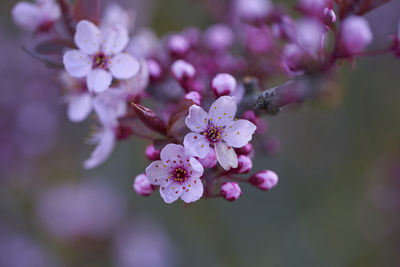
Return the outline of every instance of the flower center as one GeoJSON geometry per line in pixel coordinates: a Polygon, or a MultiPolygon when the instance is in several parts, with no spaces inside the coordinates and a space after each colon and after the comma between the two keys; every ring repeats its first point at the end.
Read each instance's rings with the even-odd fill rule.
{"type": "Polygon", "coordinates": [[[210,126],[203,134],[207,137],[208,141],[212,143],[217,143],[221,141],[222,139],[223,128],[221,127],[210,126]]]}
{"type": "Polygon", "coordinates": [[[184,167],[178,167],[174,169],[171,174],[170,177],[172,179],[176,182],[182,182],[186,181],[189,177],[189,174],[184,167]]]}
{"type": "Polygon", "coordinates": [[[106,69],[108,68],[109,60],[110,62],[110,57],[106,55],[102,52],[97,52],[93,57],[93,68],[95,69],[99,68],[102,69],[106,69]]]}

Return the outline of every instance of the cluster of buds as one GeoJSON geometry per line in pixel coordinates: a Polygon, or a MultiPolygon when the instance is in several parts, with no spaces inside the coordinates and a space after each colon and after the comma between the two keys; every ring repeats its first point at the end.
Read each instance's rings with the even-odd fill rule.
{"type": "MultiPolygon", "coordinates": [[[[98,146],[84,163],[85,168],[95,168],[107,160],[117,142],[133,137],[142,138],[150,142],[143,154],[151,161],[145,172],[135,177],[133,188],[139,195],[148,196],[157,188],[165,203],[171,203],[180,198],[188,204],[201,198],[222,197],[230,201],[236,200],[241,194],[239,183],[246,183],[262,190],[269,190],[278,183],[278,175],[270,170],[261,170],[251,175],[254,156],[262,154],[271,154],[279,149],[279,138],[271,135],[263,115],[277,112],[285,105],[319,97],[323,92],[315,81],[332,76],[338,67],[337,60],[349,60],[374,53],[364,51],[374,37],[363,15],[383,3],[363,0],[350,4],[346,1],[322,0],[299,0],[294,8],[302,15],[295,19],[286,11],[267,0],[238,0],[221,2],[222,10],[230,12],[230,16],[221,15],[221,21],[203,30],[193,27],[158,38],[150,28],[142,29],[131,35],[134,19],[131,13],[115,5],[107,7],[103,16],[92,10],[100,10],[100,0],[95,0],[90,8],[82,1],[36,0],[35,3],[19,2],[12,11],[16,24],[22,28],[44,35],[46,42],[38,42],[32,49],[24,48],[27,52],[51,66],[60,68],[60,81],[67,91],[66,97],[68,118],[74,122],[84,121],[94,111],[98,128],[90,140],[98,146]],[[269,82],[272,76],[293,80],[264,92],[259,89],[269,82]],[[44,52],[49,47],[60,53],[54,56],[44,52]],[[59,33],[62,24],[66,33],[59,33]]],[[[380,53],[399,53],[399,37],[395,37],[389,48],[380,53]]]]}

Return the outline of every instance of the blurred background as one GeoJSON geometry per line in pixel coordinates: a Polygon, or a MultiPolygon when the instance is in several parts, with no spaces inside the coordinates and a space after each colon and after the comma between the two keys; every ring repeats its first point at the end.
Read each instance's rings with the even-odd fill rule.
{"type": "MultiPolygon", "coordinates": [[[[400,60],[388,55],[358,60],[355,66],[344,65],[337,78],[335,95],[326,101],[288,108],[276,116],[266,116],[270,133],[277,137],[273,155],[255,158],[254,172],[265,168],[277,171],[280,178],[278,186],[269,192],[263,192],[254,187],[243,185],[241,198],[233,203],[218,199],[201,200],[187,207],[180,201],[170,205],[164,203],[157,192],[148,197],[141,197],[132,190],[133,180],[149,163],[142,153],[148,144],[140,140],[131,140],[119,143],[111,158],[99,168],[87,171],[82,168],[82,163],[94,148],[84,143],[90,131],[89,123],[72,124],[68,121],[60,87],[53,72],[21,50],[21,46],[29,40],[27,34],[17,30],[10,17],[11,10],[17,1],[3,0],[0,4],[0,46],[1,50],[0,73],[0,267],[101,267],[105,266],[128,267],[230,266],[400,266],[400,74],[400,60]]],[[[204,28],[215,22],[200,0],[127,0],[115,2],[137,11],[136,27],[151,25],[159,35],[193,25],[204,28]]],[[[396,33],[400,16],[400,2],[394,1],[368,14],[375,40],[371,48],[385,47],[389,41],[387,36],[396,33]]]]}

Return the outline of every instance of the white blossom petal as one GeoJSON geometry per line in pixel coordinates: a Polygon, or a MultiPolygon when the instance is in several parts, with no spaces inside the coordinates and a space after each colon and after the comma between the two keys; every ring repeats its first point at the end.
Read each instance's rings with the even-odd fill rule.
{"type": "Polygon", "coordinates": [[[88,93],[83,93],[81,94],[77,94],[71,95],[69,101],[67,115],[68,113],[68,118],[73,122],[78,122],[82,121],[87,118],[87,117],[90,113],[92,110],[92,98],[90,94],[88,93]]]}
{"type": "Polygon", "coordinates": [[[95,168],[101,164],[109,157],[112,152],[115,145],[115,135],[113,129],[109,128],[106,128],[97,133],[95,137],[98,144],[97,146],[91,155],[89,159],[84,162],[84,167],[87,169],[95,168]]]}
{"type": "Polygon", "coordinates": [[[94,24],[93,23],[86,20],[82,20],[77,24],[76,31],[74,38],[76,44],[80,50],[87,54],[92,55],[98,52],[99,52],[100,49],[101,33],[98,27],[94,24]]]}
{"type": "Polygon", "coordinates": [[[127,29],[125,28],[121,25],[116,25],[113,27],[107,27],[103,32],[102,46],[102,50],[105,54],[110,55],[114,55],[121,52],[126,46],[128,44],[129,38],[127,29]]]}
{"type": "Polygon", "coordinates": [[[111,59],[110,66],[110,70],[113,76],[118,79],[127,79],[131,78],[138,73],[140,68],[140,62],[130,55],[125,53],[120,53],[115,56],[111,59]]]}
{"type": "Polygon", "coordinates": [[[182,186],[176,183],[171,181],[164,185],[160,186],[160,194],[164,201],[169,204],[175,201],[182,195],[182,190],[183,192],[182,186]]]}
{"type": "Polygon", "coordinates": [[[90,57],[88,56],[84,53],[78,50],[70,50],[65,53],[63,57],[63,61],[66,71],[72,76],[77,78],[81,78],[87,76],[90,72],[92,68],[92,63],[90,57]]]}
{"type": "Polygon", "coordinates": [[[167,181],[169,174],[164,164],[161,160],[160,160],[152,162],[148,167],[147,167],[145,172],[147,177],[152,184],[157,185],[163,185],[167,183],[167,181]]]}
{"type": "Polygon", "coordinates": [[[237,101],[235,97],[231,96],[222,96],[217,99],[211,106],[209,112],[209,118],[212,122],[214,126],[226,126],[229,122],[233,120],[236,114],[237,108],[237,101]]]}
{"type": "Polygon", "coordinates": [[[185,184],[185,188],[182,193],[181,198],[184,202],[189,203],[199,200],[202,197],[204,189],[203,185],[200,179],[195,179],[191,180],[185,184]],[[190,185],[190,186],[187,185],[191,184],[190,185]]]}
{"type": "Polygon", "coordinates": [[[172,144],[167,144],[161,151],[160,156],[161,160],[165,163],[169,163],[175,160],[175,161],[180,159],[184,160],[187,158],[184,147],[182,145],[172,144]]]}
{"type": "Polygon", "coordinates": [[[238,165],[238,159],[236,154],[233,148],[229,146],[225,143],[224,142],[220,142],[215,145],[215,148],[217,159],[220,164],[225,170],[229,170],[231,168],[236,168],[238,165]]]}
{"type": "Polygon", "coordinates": [[[37,5],[31,3],[25,2],[20,2],[16,4],[12,10],[12,16],[16,25],[23,29],[27,30],[32,31],[36,30],[40,23],[41,19],[42,16],[41,11],[37,5]]]}
{"type": "Polygon", "coordinates": [[[118,123],[118,119],[126,114],[127,110],[127,104],[126,99],[127,93],[122,89],[113,88],[102,92],[94,98],[94,108],[100,120],[103,125],[112,126],[116,126],[118,123]]]}
{"type": "Polygon", "coordinates": [[[188,127],[194,132],[201,132],[207,130],[207,126],[208,114],[201,107],[196,105],[192,105],[189,109],[189,115],[186,117],[185,122],[188,127]]]}
{"type": "Polygon", "coordinates": [[[189,171],[192,170],[191,178],[199,178],[203,175],[204,169],[203,165],[196,159],[192,157],[190,159],[190,164],[189,171]]]}
{"type": "Polygon", "coordinates": [[[90,72],[87,77],[87,85],[89,90],[98,93],[107,90],[111,84],[112,80],[112,75],[108,71],[101,69],[95,69],[90,72]]]}
{"type": "Polygon", "coordinates": [[[244,146],[251,141],[253,135],[257,128],[253,123],[247,120],[245,120],[241,119],[233,122],[228,126],[225,129],[223,136],[223,140],[229,145],[236,148],[239,148],[244,146]]]}
{"type": "Polygon", "coordinates": [[[184,139],[183,144],[187,153],[193,156],[196,156],[200,158],[204,158],[208,155],[210,147],[209,142],[205,136],[199,133],[196,133],[192,132],[188,134],[184,137],[184,139]]]}

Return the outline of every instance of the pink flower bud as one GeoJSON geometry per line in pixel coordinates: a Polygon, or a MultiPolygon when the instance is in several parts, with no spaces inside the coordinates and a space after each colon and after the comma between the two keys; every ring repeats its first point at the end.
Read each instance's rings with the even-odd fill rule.
{"type": "Polygon", "coordinates": [[[234,40],[234,34],[230,27],[225,24],[215,24],[207,29],[204,35],[205,41],[205,45],[212,50],[217,50],[219,51],[228,49],[232,44],[234,40]]]}
{"type": "Polygon", "coordinates": [[[236,87],[236,82],[235,78],[231,75],[226,73],[220,73],[214,77],[211,83],[212,88],[214,92],[217,97],[225,95],[230,95],[235,91],[236,87]]]}
{"type": "Polygon", "coordinates": [[[250,26],[246,28],[246,47],[250,53],[257,54],[261,54],[265,53],[271,49],[272,45],[272,37],[270,32],[267,26],[264,26],[260,28],[250,26]]]}
{"type": "Polygon", "coordinates": [[[217,162],[216,154],[214,149],[210,149],[210,150],[206,157],[201,159],[199,158],[198,160],[202,165],[205,168],[214,168],[216,166],[217,162]]]}
{"type": "Polygon", "coordinates": [[[253,150],[253,147],[251,143],[249,143],[244,146],[240,148],[235,148],[235,152],[239,155],[245,155],[247,156],[251,154],[253,150]]]}
{"type": "Polygon", "coordinates": [[[177,60],[172,64],[171,69],[172,74],[176,80],[177,79],[180,82],[182,82],[193,79],[196,73],[196,71],[193,65],[183,60],[177,60]]]}
{"type": "Polygon", "coordinates": [[[150,144],[152,145],[147,146],[146,151],[145,149],[145,153],[148,159],[152,161],[159,160],[160,160],[160,151],[155,149],[154,145],[150,144]]]}
{"type": "Polygon", "coordinates": [[[326,25],[331,26],[336,23],[336,15],[333,9],[325,8],[323,12],[323,20],[326,25]]]}
{"type": "Polygon", "coordinates": [[[241,190],[237,182],[226,182],[222,184],[221,189],[221,194],[226,200],[230,201],[234,201],[240,197],[241,195],[241,190]]]}
{"type": "Polygon", "coordinates": [[[341,49],[343,49],[343,52],[349,55],[362,52],[367,45],[373,41],[373,35],[366,19],[362,17],[358,16],[350,16],[343,20],[341,27],[340,38],[341,49]]]}
{"type": "Polygon", "coordinates": [[[298,8],[304,13],[308,15],[318,17],[322,17],[323,11],[327,6],[328,8],[329,1],[327,0],[298,0],[298,8]]]}
{"type": "Polygon", "coordinates": [[[162,75],[162,69],[160,65],[156,60],[152,59],[148,59],[147,61],[147,65],[149,73],[150,79],[153,81],[159,80],[162,75]]]}
{"type": "Polygon", "coordinates": [[[201,95],[197,92],[196,91],[192,91],[188,93],[184,96],[184,99],[190,100],[194,102],[195,104],[200,106],[201,104],[202,99],[201,95]]]}
{"type": "Polygon", "coordinates": [[[189,50],[190,46],[190,45],[189,41],[183,36],[178,34],[170,37],[167,44],[170,54],[174,57],[180,58],[186,55],[189,50]]]}
{"type": "Polygon", "coordinates": [[[148,196],[153,192],[154,188],[145,174],[140,174],[135,178],[134,182],[133,187],[136,193],[143,196],[148,196]]]}
{"type": "Polygon", "coordinates": [[[244,112],[241,117],[243,119],[248,120],[257,125],[259,119],[258,118],[256,114],[253,110],[248,110],[244,112]]]}
{"type": "Polygon", "coordinates": [[[263,170],[256,173],[250,177],[249,181],[252,185],[257,187],[262,190],[269,190],[277,185],[278,181],[278,176],[274,171],[268,170],[263,170]]]}
{"type": "Polygon", "coordinates": [[[272,11],[273,7],[272,3],[268,0],[236,0],[236,15],[245,20],[254,22],[258,22],[265,19],[269,14],[272,11]]]}
{"type": "Polygon", "coordinates": [[[234,169],[231,170],[232,172],[240,174],[248,173],[252,168],[253,164],[252,165],[252,161],[248,156],[244,155],[239,155],[238,158],[238,167],[234,169]]]}

